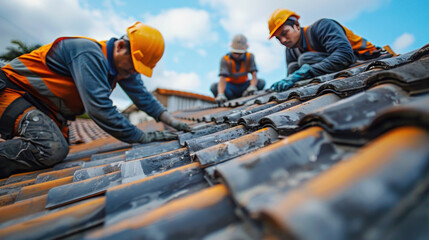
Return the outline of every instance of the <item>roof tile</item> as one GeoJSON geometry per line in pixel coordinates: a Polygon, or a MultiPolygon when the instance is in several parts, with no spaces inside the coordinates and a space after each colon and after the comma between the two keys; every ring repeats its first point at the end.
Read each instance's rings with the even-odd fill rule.
{"type": "Polygon", "coordinates": [[[181,238],[200,238],[207,233],[220,229],[237,220],[233,213],[233,204],[228,195],[227,189],[223,185],[218,185],[200,191],[194,194],[176,200],[168,203],[146,214],[127,219],[115,225],[110,226],[101,231],[94,232],[88,236],[88,239],[120,239],[124,238],[141,239],[158,239],[181,238]]]}
{"type": "Polygon", "coordinates": [[[51,239],[60,237],[99,224],[102,220],[104,213],[104,205],[105,201],[103,196],[102,198],[95,198],[66,209],[42,216],[4,228],[0,229],[0,238],[5,239],[11,238],[16,239],[51,239]]]}
{"type": "Polygon", "coordinates": [[[285,102],[271,107],[264,110],[260,111],[241,117],[238,121],[238,123],[244,125],[248,128],[255,128],[259,127],[259,121],[266,116],[270,115],[277,112],[290,108],[297,105],[301,104],[301,101],[296,99],[292,99],[290,100],[285,102]]]}
{"type": "Polygon", "coordinates": [[[191,194],[209,186],[204,180],[203,173],[198,163],[193,163],[184,166],[169,170],[165,172],[123,184],[109,189],[106,194],[106,213],[109,224],[115,223],[133,216],[145,214],[150,210],[160,206],[167,202],[182,196],[191,194]]]}
{"type": "Polygon", "coordinates": [[[269,218],[273,227],[278,229],[286,235],[292,235],[301,239],[313,239],[322,237],[329,239],[349,239],[353,237],[362,238],[366,230],[375,222],[390,211],[397,204],[412,191],[417,181],[427,175],[426,170],[429,163],[429,150],[427,146],[429,135],[426,131],[413,127],[406,127],[393,130],[377,139],[370,145],[364,148],[349,159],[341,162],[322,174],[312,179],[299,188],[278,197],[274,203],[268,205],[258,214],[262,218],[269,218]],[[351,225],[347,219],[354,219],[361,224],[351,225]],[[315,231],[304,230],[310,228],[315,231]],[[404,143],[403,139],[408,139],[404,143]],[[412,156],[407,158],[402,156],[412,156]]]}
{"type": "Polygon", "coordinates": [[[270,128],[264,128],[254,132],[223,143],[206,148],[195,153],[195,157],[200,163],[202,167],[206,167],[215,164],[226,161],[244,154],[270,144],[277,141],[278,137],[277,132],[270,128]]]}
{"type": "Polygon", "coordinates": [[[121,184],[121,175],[119,171],[111,173],[102,176],[96,177],[81,181],[67,184],[53,188],[48,192],[47,202],[45,207],[48,209],[54,208],[80,200],[99,195],[105,192],[109,188],[121,184]]]}
{"type": "Polygon", "coordinates": [[[354,151],[349,147],[343,147],[333,143],[332,138],[322,129],[318,127],[313,127],[299,132],[277,142],[256,151],[255,152],[218,165],[216,169],[216,175],[221,177],[228,187],[235,199],[241,206],[246,208],[251,214],[256,211],[265,206],[277,195],[298,186],[303,182],[325,170],[342,159],[354,151]]]}
{"type": "Polygon", "coordinates": [[[272,126],[280,132],[281,134],[288,135],[292,132],[298,127],[298,123],[301,119],[303,117],[311,112],[320,108],[336,102],[340,99],[337,95],[330,93],[318,97],[298,105],[289,108],[262,118],[259,122],[262,125],[267,125],[272,126]]]}

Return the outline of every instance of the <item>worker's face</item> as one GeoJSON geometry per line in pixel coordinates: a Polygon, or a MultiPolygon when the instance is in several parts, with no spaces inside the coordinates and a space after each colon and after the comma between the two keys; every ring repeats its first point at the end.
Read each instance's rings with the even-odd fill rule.
{"type": "Polygon", "coordinates": [[[299,25],[294,25],[292,26],[288,25],[284,25],[279,28],[278,28],[274,34],[274,35],[280,43],[288,48],[292,48],[296,46],[300,39],[300,33],[301,29],[300,29],[299,25]]]}
{"type": "Polygon", "coordinates": [[[243,53],[231,53],[232,58],[236,60],[242,59],[241,58],[243,55],[243,53]]]}
{"type": "Polygon", "coordinates": [[[115,67],[118,74],[120,77],[125,78],[129,77],[133,74],[137,72],[135,71],[131,55],[128,51],[124,42],[120,40],[119,40],[116,45],[113,56],[114,62],[115,67]]]}

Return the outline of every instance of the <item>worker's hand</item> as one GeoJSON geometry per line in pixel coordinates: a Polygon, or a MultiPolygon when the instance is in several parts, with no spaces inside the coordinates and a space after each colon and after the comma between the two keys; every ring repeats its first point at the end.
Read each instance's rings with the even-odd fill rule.
{"type": "Polygon", "coordinates": [[[242,95],[243,97],[252,95],[257,91],[257,87],[253,85],[249,85],[249,87],[244,91],[242,95]]]}
{"type": "Polygon", "coordinates": [[[139,140],[138,143],[147,143],[155,141],[165,141],[178,139],[178,136],[175,134],[169,132],[163,131],[164,132],[158,131],[154,131],[152,132],[143,132],[142,136],[139,140]]]}
{"type": "Polygon", "coordinates": [[[279,92],[284,91],[290,88],[294,85],[294,82],[290,80],[287,79],[283,79],[279,81],[274,83],[270,88],[274,90],[275,91],[279,92]]]}
{"type": "Polygon", "coordinates": [[[220,104],[226,102],[228,100],[224,94],[218,94],[218,95],[215,99],[216,103],[220,104]]]}
{"type": "Polygon", "coordinates": [[[191,130],[191,129],[187,123],[180,121],[176,119],[171,122],[171,126],[177,130],[181,131],[190,132],[191,130]]]}
{"type": "Polygon", "coordinates": [[[311,66],[307,64],[303,64],[300,69],[299,69],[293,73],[288,76],[287,79],[283,79],[275,83],[270,88],[278,92],[283,91],[284,91],[290,88],[298,81],[306,79],[312,77],[311,68],[311,66]]]}
{"type": "Polygon", "coordinates": [[[311,68],[311,66],[307,64],[303,64],[300,68],[288,76],[287,79],[293,81],[294,83],[301,80],[307,79],[312,77],[311,68]]]}

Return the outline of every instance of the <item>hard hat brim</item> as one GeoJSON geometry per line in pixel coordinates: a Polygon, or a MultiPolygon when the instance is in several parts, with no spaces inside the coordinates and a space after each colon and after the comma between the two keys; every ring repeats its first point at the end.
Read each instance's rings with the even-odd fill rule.
{"type": "Polygon", "coordinates": [[[270,37],[267,39],[272,39],[274,37],[274,33],[278,30],[279,27],[280,29],[280,26],[276,26],[278,27],[274,28],[274,30],[270,33],[270,37]]]}
{"type": "Polygon", "coordinates": [[[230,51],[233,53],[244,53],[248,50],[238,49],[230,48],[232,49],[230,51]]]}
{"type": "Polygon", "coordinates": [[[133,56],[133,64],[136,71],[150,78],[151,76],[152,78],[153,69],[146,66],[142,63],[139,61],[137,61],[133,56]]]}

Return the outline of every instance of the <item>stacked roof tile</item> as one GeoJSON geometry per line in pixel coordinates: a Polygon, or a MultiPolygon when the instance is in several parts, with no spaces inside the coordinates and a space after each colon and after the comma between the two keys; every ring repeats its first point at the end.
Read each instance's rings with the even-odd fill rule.
{"type": "MultiPolygon", "coordinates": [[[[222,106],[213,106],[176,112],[175,116],[187,121],[194,128],[192,133],[178,133],[179,139],[174,141],[133,145],[122,143],[110,137],[73,146],[66,160],[50,169],[14,175],[0,181],[0,239],[44,239],[63,238],[86,239],[277,239],[429,239],[427,224],[429,219],[429,111],[429,44],[416,51],[391,58],[377,60],[339,72],[303,81],[290,90],[280,93],[260,91],[256,95],[229,101],[222,106]]],[[[151,130],[166,130],[164,125],[150,122],[138,127],[151,130]]]]}
{"type": "Polygon", "coordinates": [[[79,118],[74,121],[70,121],[69,128],[69,140],[70,144],[88,143],[94,140],[104,138],[110,136],[109,134],[108,134],[104,131],[93,121],[89,119],[79,119],[79,118]]]}

